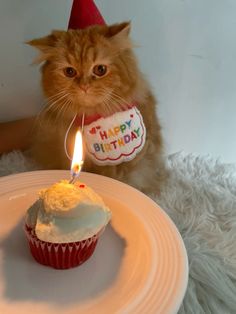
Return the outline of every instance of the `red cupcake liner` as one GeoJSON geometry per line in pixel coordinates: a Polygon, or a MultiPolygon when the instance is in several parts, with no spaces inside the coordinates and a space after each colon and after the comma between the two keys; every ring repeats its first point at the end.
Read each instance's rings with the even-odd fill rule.
{"type": "Polygon", "coordinates": [[[100,232],[93,236],[85,240],[76,242],[66,243],[51,243],[43,241],[37,238],[34,230],[26,224],[24,229],[28,242],[31,254],[38,263],[51,267],[58,269],[67,269],[75,267],[80,265],[90,258],[94,251],[97,244],[100,232]]]}

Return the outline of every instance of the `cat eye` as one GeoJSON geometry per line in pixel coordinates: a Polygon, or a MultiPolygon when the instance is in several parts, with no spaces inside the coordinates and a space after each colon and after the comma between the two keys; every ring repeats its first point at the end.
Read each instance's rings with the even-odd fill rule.
{"type": "Polygon", "coordinates": [[[77,73],[75,69],[72,67],[66,67],[64,70],[64,72],[65,76],[70,77],[70,78],[75,77],[77,73]]]}
{"type": "Polygon", "coordinates": [[[95,67],[94,65],[93,72],[95,75],[100,77],[105,75],[107,71],[107,66],[105,65],[96,65],[95,67]]]}

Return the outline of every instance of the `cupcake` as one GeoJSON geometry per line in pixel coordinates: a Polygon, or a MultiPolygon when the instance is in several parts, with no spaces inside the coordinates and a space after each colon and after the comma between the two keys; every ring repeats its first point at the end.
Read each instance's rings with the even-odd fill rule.
{"type": "Polygon", "coordinates": [[[25,231],[28,241],[31,253],[35,260],[41,264],[60,269],[65,269],[75,267],[86,261],[93,253],[97,244],[99,237],[110,220],[111,215],[110,211],[105,205],[101,197],[95,193],[92,189],[83,183],[77,182],[71,185],[66,179],[46,189],[39,191],[39,199],[28,209],[25,220],[25,231]]]}

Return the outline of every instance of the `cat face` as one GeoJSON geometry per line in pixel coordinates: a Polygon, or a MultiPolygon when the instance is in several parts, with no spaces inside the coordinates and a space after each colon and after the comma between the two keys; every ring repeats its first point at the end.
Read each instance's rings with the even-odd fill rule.
{"type": "Polygon", "coordinates": [[[123,23],[110,26],[95,26],[82,30],[55,31],[50,35],[43,38],[33,40],[28,43],[38,48],[41,52],[38,62],[44,62],[42,69],[42,83],[45,94],[49,101],[49,105],[54,110],[68,110],[77,113],[87,112],[88,113],[97,113],[110,114],[125,107],[135,87],[135,83],[138,73],[136,61],[131,49],[131,42],[128,36],[130,27],[130,23],[123,23]]]}

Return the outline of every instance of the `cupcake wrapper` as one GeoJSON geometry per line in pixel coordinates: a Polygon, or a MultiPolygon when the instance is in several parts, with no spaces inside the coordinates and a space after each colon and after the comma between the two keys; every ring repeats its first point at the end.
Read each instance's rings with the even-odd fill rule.
{"type": "Polygon", "coordinates": [[[97,244],[98,239],[101,233],[101,232],[88,239],[81,241],[70,243],[51,243],[43,241],[38,239],[33,229],[25,225],[24,229],[28,242],[30,250],[32,255],[38,263],[58,269],[66,269],[78,266],[85,262],[93,253],[97,244]]]}

